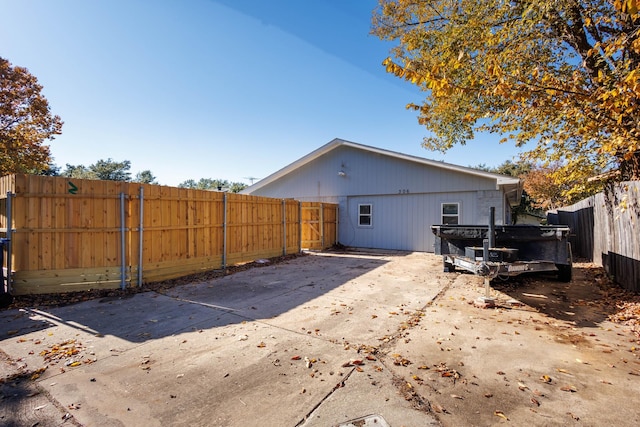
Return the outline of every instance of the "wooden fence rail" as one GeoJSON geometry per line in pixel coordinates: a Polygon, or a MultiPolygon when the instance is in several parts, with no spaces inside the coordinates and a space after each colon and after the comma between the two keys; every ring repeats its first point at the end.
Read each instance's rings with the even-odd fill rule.
{"type": "Polygon", "coordinates": [[[281,199],[123,182],[86,180],[16,174],[0,178],[0,237],[10,238],[11,253],[5,257],[4,270],[11,265],[12,293],[16,295],[136,286],[245,262],[299,252],[303,249],[324,249],[335,244],[337,231],[337,205],[281,199]]]}
{"type": "Polygon", "coordinates": [[[548,213],[548,221],[553,224],[568,224],[572,231],[571,243],[574,255],[588,260],[603,267],[620,286],[635,292],[640,292],[640,181],[631,181],[608,186],[604,192],[588,198],[568,207],[564,207],[548,213]]]}

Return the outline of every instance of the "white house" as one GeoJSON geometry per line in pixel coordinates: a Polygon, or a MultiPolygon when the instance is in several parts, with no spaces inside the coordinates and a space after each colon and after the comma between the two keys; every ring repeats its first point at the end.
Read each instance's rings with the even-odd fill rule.
{"type": "Polygon", "coordinates": [[[302,201],[319,201],[339,204],[339,224],[338,239],[341,244],[354,247],[434,252],[434,237],[429,226],[436,224],[488,224],[491,206],[496,208],[496,224],[511,224],[511,207],[519,203],[521,195],[521,183],[519,179],[372,147],[339,139],[334,140],[245,189],[242,193],[277,198],[292,198],[302,201]]]}

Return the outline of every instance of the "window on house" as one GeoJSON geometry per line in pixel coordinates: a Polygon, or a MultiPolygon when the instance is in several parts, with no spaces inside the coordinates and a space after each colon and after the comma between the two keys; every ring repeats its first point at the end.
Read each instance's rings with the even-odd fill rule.
{"type": "Polygon", "coordinates": [[[441,224],[450,225],[455,225],[459,224],[459,203],[442,203],[442,214],[441,218],[442,218],[441,224]]]}
{"type": "Polygon", "coordinates": [[[358,226],[372,226],[372,204],[359,204],[358,207],[359,214],[358,215],[358,226]]]}

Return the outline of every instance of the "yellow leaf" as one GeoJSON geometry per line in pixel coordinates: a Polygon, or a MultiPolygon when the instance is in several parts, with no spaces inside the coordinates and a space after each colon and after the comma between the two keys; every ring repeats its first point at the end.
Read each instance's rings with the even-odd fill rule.
{"type": "Polygon", "coordinates": [[[498,416],[506,420],[509,420],[507,416],[501,411],[497,410],[495,410],[494,413],[494,415],[498,416]]]}

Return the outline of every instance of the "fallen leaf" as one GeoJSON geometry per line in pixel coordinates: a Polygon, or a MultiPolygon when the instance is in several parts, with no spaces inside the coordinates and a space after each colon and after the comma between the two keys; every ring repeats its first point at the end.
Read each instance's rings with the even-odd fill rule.
{"type": "Polygon", "coordinates": [[[528,387],[524,384],[522,382],[518,382],[518,386],[521,391],[524,391],[528,389],[528,387]]]}
{"type": "Polygon", "coordinates": [[[562,391],[569,392],[577,392],[577,388],[575,386],[571,385],[572,386],[564,386],[560,388],[562,391]]]}
{"type": "Polygon", "coordinates": [[[260,342],[257,346],[258,348],[262,348],[266,347],[266,344],[264,342],[260,342]]]}
{"type": "Polygon", "coordinates": [[[485,392],[484,397],[489,398],[493,397],[493,394],[489,393],[486,393],[485,392]]]}
{"type": "Polygon", "coordinates": [[[507,416],[501,411],[497,410],[495,410],[494,413],[494,415],[498,416],[506,420],[509,420],[507,416]]]}
{"type": "Polygon", "coordinates": [[[451,394],[451,397],[457,399],[463,400],[464,398],[464,397],[459,395],[453,394],[451,394]]]}
{"type": "Polygon", "coordinates": [[[546,383],[550,383],[552,382],[552,378],[547,375],[542,375],[540,379],[546,383]]]}
{"type": "Polygon", "coordinates": [[[433,402],[432,407],[437,413],[447,413],[447,410],[443,407],[440,405],[436,403],[434,403],[433,402]]]}
{"type": "Polygon", "coordinates": [[[301,356],[297,355],[295,355],[291,357],[291,360],[300,360],[301,358],[301,356]]]}
{"type": "Polygon", "coordinates": [[[536,405],[536,406],[540,406],[540,402],[536,399],[532,397],[530,400],[532,401],[530,402],[536,405]]]}

